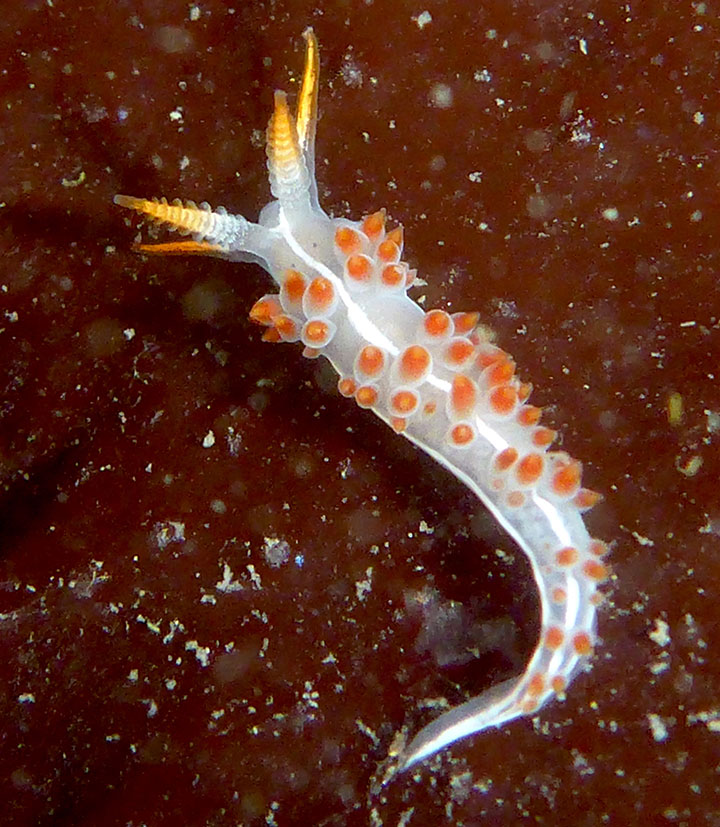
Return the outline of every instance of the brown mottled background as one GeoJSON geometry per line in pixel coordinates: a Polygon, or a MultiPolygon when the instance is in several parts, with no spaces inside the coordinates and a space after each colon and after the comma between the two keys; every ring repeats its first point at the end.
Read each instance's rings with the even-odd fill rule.
{"type": "Polygon", "coordinates": [[[23,1],[4,5],[0,25],[0,499],[0,796],[6,825],[635,825],[720,825],[720,682],[717,592],[720,580],[718,194],[719,6],[710,2],[380,2],[103,2],[23,1]],[[269,284],[259,268],[198,259],[145,259],[130,252],[138,224],[110,203],[114,192],[205,199],[254,217],[268,197],[262,141],[274,87],[296,90],[307,24],[319,33],[322,67],[318,168],[322,201],[333,214],[354,216],[383,205],[406,229],[407,253],[428,283],[414,293],[425,305],[478,310],[536,387],[534,398],[586,468],[585,481],[608,496],[590,517],[592,531],[613,542],[614,574],[593,670],[575,681],[564,704],[465,742],[382,787],[395,735],[414,732],[444,699],[453,704],[520,670],[535,644],[538,607],[527,562],[461,485],[370,416],[336,395],[328,367],[300,359],[295,347],[263,345],[245,315],[269,284]]]}

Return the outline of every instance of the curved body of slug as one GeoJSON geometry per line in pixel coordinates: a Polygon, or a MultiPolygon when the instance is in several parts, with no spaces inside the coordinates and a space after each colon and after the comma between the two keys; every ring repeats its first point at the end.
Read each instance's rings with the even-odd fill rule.
{"type": "Polygon", "coordinates": [[[402,260],[402,230],[386,230],[383,210],[356,222],[329,218],[318,205],[313,166],[318,70],[316,40],[308,29],[306,66],[296,119],[291,118],[283,93],[276,93],[275,110],[268,129],[268,164],[274,200],[263,211],[258,224],[202,205],[160,202],[117,196],[115,201],[194,236],[194,241],[140,247],[144,252],[213,254],[234,260],[255,260],[268,269],[279,290],[260,299],[251,310],[251,319],[266,327],[266,341],[302,343],[306,357],[326,356],[339,374],[339,392],[372,411],[454,473],[472,489],[529,557],[539,591],[542,617],[540,640],[524,673],[440,716],[416,735],[400,758],[405,769],[458,739],[538,710],[552,696],[563,691],[591,654],[595,637],[597,586],[607,575],[601,559],[608,547],[589,536],[581,515],[600,496],[580,486],[581,465],[564,453],[549,451],[556,432],[539,424],[540,410],[527,403],[530,387],[516,379],[513,359],[477,332],[477,313],[424,312],[407,294],[415,275],[402,260]]]}

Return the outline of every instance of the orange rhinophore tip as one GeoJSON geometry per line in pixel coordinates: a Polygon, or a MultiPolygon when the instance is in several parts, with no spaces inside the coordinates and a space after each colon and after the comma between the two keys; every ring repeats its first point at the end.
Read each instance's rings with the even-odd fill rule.
{"type": "Polygon", "coordinates": [[[319,56],[318,43],[312,27],[307,27],[303,33],[306,44],[305,64],[301,89],[299,97],[296,121],[296,129],[300,149],[305,151],[313,147],[317,121],[319,77],[319,56]]]}

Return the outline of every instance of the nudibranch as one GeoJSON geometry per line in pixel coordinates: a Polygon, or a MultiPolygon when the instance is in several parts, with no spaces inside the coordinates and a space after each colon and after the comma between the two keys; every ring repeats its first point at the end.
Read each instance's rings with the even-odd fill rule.
{"type": "Polygon", "coordinates": [[[326,357],[337,372],[339,392],[375,414],[449,470],[475,493],[529,558],[540,596],[541,626],[539,641],[524,672],[439,716],[415,736],[399,756],[399,769],[406,769],[461,738],[536,712],[550,699],[562,693],[591,656],[595,642],[599,584],[606,579],[606,544],[590,536],[581,515],[602,497],[581,485],[581,464],[564,452],[549,450],[557,432],[540,423],[541,410],[527,402],[532,386],[517,379],[514,360],[479,331],[477,312],[424,311],[408,294],[417,273],[403,259],[403,229],[387,229],[385,210],[373,211],[358,221],[329,217],[319,205],[314,167],[319,71],[318,43],[312,29],[305,30],[306,58],[295,118],[291,114],[285,93],[277,90],[267,132],[267,161],[272,199],[262,210],[257,223],[204,203],[142,199],[117,194],[115,202],[193,238],[180,242],[137,245],[142,253],[203,254],[259,263],[273,278],[277,291],[259,298],[250,311],[250,318],[265,328],[263,338],[270,342],[301,342],[306,358],[326,357]]]}

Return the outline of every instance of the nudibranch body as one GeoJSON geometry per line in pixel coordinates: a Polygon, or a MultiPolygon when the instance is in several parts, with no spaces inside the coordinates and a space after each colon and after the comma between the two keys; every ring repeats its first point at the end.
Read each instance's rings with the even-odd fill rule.
{"type": "Polygon", "coordinates": [[[598,586],[608,575],[602,560],[608,546],[589,535],[581,514],[601,498],[581,485],[581,464],[565,453],[549,450],[557,434],[539,422],[541,410],[527,402],[531,387],[516,377],[514,360],[477,330],[478,313],[422,309],[408,294],[416,273],[402,260],[403,230],[386,228],[384,210],[373,212],[359,221],[329,217],[319,205],[313,168],[319,70],[317,41],[311,29],[306,30],[306,64],[295,118],[291,115],[284,92],[276,92],[274,110],[267,131],[267,154],[272,200],[262,211],[257,224],[205,204],[115,196],[115,201],[193,237],[190,241],[138,246],[142,252],[204,254],[261,264],[275,280],[277,292],[263,296],[252,308],[250,318],[265,327],[264,339],[271,342],[301,342],[306,358],[326,357],[337,371],[339,392],[368,409],[451,471],[472,490],[527,555],[540,593],[541,631],[537,646],[524,672],[438,717],[413,738],[400,757],[400,768],[407,768],[459,739],[532,713],[565,688],[591,656],[595,637],[598,586]]]}

